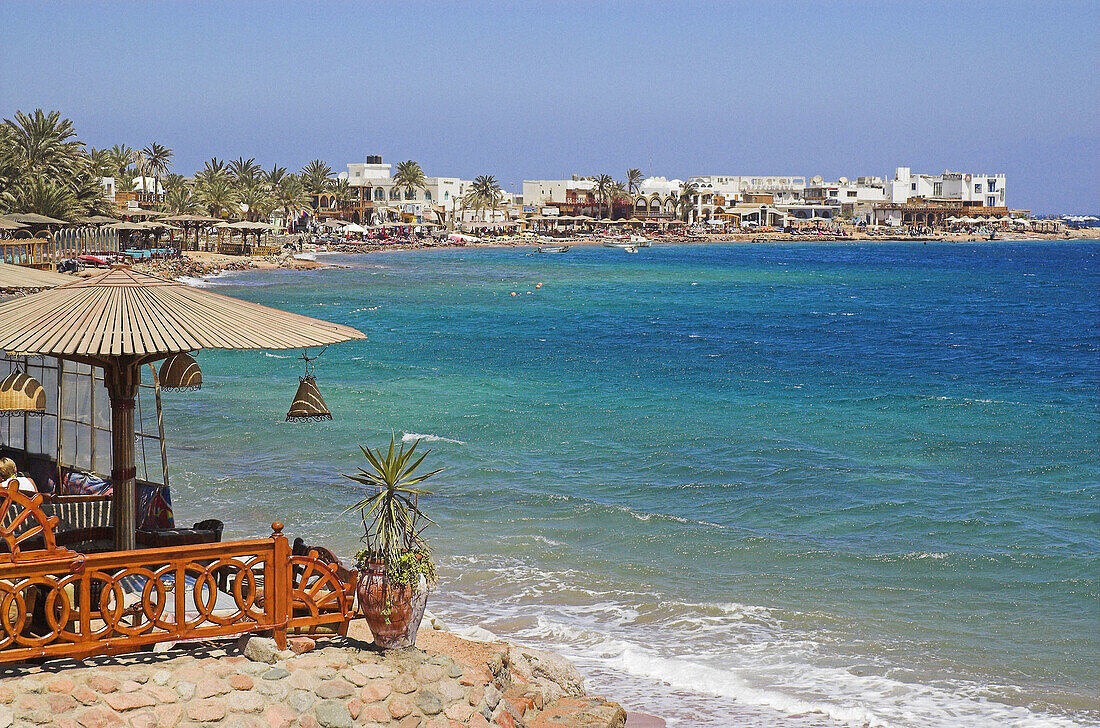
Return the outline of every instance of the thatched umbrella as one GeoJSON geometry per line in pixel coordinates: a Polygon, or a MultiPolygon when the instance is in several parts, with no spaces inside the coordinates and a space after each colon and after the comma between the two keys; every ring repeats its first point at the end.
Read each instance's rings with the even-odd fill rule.
{"type": "Polygon", "coordinates": [[[34,213],[13,213],[5,216],[8,220],[29,225],[69,225],[69,222],[34,213]]]}
{"type": "Polygon", "coordinates": [[[173,281],[132,271],[126,266],[116,266],[108,272],[0,304],[0,350],[45,355],[102,367],[112,411],[112,474],[116,544],[121,551],[135,547],[135,439],[134,410],[141,366],[179,353],[205,349],[295,349],[327,345],[366,337],[355,329],[224,296],[173,281]]]}
{"type": "Polygon", "coordinates": [[[0,230],[13,230],[27,228],[26,224],[18,222],[0,216],[0,230]]]}

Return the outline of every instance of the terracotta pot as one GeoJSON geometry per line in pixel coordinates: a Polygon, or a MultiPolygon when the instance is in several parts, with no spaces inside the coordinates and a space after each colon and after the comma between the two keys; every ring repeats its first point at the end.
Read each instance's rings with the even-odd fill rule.
{"type": "Polygon", "coordinates": [[[394,587],[389,584],[385,574],[384,563],[372,562],[359,572],[359,578],[356,589],[360,608],[373,635],[375,644],[382,649],[415,647],[416,636],[426,608],[429,590],[422,576],[417,588],[406,586],[394,587]]]}

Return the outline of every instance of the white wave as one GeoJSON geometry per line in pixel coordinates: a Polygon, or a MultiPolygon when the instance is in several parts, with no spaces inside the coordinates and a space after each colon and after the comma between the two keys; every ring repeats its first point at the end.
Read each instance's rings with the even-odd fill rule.
{"type": "Polygon", "coordinates": [[[466,444],[465,442],[436,435],[431,434],[409,433],[403,433],[402,442],[411,442],[421,440],[427,442],[445,442],[462,445],[466,444]]]}
{"type": "Polygon", "coordinates": [[[472,641],[483,642],[498,642],[502,639],[492,632],[479,626],[475,625],[452,629],[452,632],[458,636],[472,641]]]}
{"type": "Polygon", "coordinates": [[[190,287],[199,288],[208,288],[214,286],[208,278],[204,278],[188,276],[181,276],[176,278],[176,280],[190,287]]]}
{"type": "Polygon", "coordinates": [[[270,358],[284,359],[288,359],[293,358],[286,355],[282,355],[276,354],[269,352],[264,352],[263,356],[270,358]]]}

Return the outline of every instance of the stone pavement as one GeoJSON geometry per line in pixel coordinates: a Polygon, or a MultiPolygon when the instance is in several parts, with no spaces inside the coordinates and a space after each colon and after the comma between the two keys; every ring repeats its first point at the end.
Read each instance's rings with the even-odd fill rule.
{"type": "Polygon", "coordinates": [[[277,652],[273,640],[253,636],[233,642],[178,645],[171,650],[76,661],[60,660],[0,668],[0,728],[42,726],[62,728],[136,728],[216,726],[220,728],[382,728],[516,728],[622,728],[627,717],[619,705],[585,695],[582,678],[567,660],[551,653],[499,643],[475,643],[428,629],[421,631],[420,648],[382,654],[374,649],[364,625],[357,621],[347,637],[292,638],[291,650],[277,652]]]}

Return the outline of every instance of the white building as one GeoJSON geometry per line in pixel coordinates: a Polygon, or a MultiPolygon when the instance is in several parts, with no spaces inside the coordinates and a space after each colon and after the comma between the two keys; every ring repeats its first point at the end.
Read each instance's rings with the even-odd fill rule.
{"type": "Polygon", "coordinates": [[[708,218],[730,206],[739,204],[746,201],[746,195],[771,195],[772,204],[792,204],[799,201],[806,186],[805,176],[696,175],[689,177],[688,182],[696,187],[694,219],[699,220],[708,218]]]}
{"type": "Polygon", "coordinates": [[[557,203],[564,203],[568,200],[575,199],[587,199],[590,195],[594,197],[596,182],[586,179],[571,179],[567,180],[524,180],[522,184],[522,198],[524,206],[533,207],[540,207],[557,203]]]}
{"type": "Polygon", "coordinates": [[[894,178],[885,184],[887,195],[885,201],[893,203],[905,203],[917,198],[928,200],[958,200],[965,206],[994,207],[1006,207],[1006,178],[1004,174],[973,174],[946,172],[936,176],[915,174],[907,167],[898,167],[895,171],[894,178]]]}
{"type": "Polygon", "coordinates": [[[348,185],[360,191],[362,215],[366,219],[366,209],[394,211],[421,217],[431,212],[432,208],[441,208],[445,214],[459,213],[462,209],[462,198],[473,185],[473,180],[456,177],[426,177],[424,188],[411,190],[396,187],[393,177],[393,166],[383,162],[381,156],[366,156],[366,162],[356,162],[348,165],[348,172],[339,176],[349,181],[348,185]]]}

